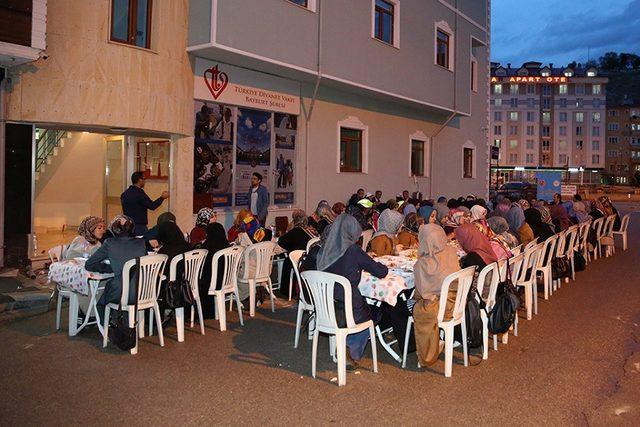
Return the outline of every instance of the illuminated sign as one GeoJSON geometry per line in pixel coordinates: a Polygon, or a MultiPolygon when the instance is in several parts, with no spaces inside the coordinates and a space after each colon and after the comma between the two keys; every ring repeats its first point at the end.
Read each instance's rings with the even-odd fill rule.
{"type": "Polygon", "coordinates": [[[558,77],[522,76],[514,76],[512,77],[491,77],[491,83],[529,83],[558,84],[562,84],[569,83],[569,79],[564,76],[558,77]]]}

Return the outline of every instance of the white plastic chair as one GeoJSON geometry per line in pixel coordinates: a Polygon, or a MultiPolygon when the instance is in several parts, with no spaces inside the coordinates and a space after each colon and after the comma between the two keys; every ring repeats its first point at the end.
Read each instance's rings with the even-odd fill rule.
{"type": "Polygon", "coordinates": [[[367,248],[373,236],[373,229],[369,229],[362,232],[362,247],[363,251],[367,252],[367,248]]]}
{"type": "MultiPolygon", "coordinates": [[[[455,303],[452,312],[452,318],[444,321],[444,315],[446,310],[447,298],[439,298],[438,327],[444,330],[445,338],[445,377],[451,377],[452,373],[453,359],[454,327],[461,324],[462,332],[462,339],[464,366],[468,366],[467,333],[466,329],[465,312],[467,296],[472,284],[476,266],[471,266],[447,276],[443,281],[440,296],[447,296],[452,282],[457,282],[457,289],[455,303]]],[[[405,345],[403,351],[403,368],[406,363],[406,352],[408,341],[408,337],[414,322],[413,316],[410,316],[408,320],[405,335],[405,345]]]]}
{"type": "MultiPolygon", "coordinates": [[[[621,236],[622,240],[622,245],[623,251],[627,250],[627,231],[630,220],[631,214],[629,213],[625,215],[624,215],[621,221],[621,226],[619,230],[617,231],[613,231],[612,234],[615,240],[615,236],[617,235],[621,236]]],[[[615,245],[613,249],[615,253],[615,245]]]]}
{"type": "Polygon", "coordinates": [[[241,326],[244,326],[241,305],[237,285],[237,279],[240,264],[244,250],[243,246],[231,246],[231,247],[217,251],[213,256],[211,261],[212,265],[211,270],[211,280],[208,294],[214,296],[215,302],[215,319],[219,319],[220,331],[226,331],[226,319],[225,302],[228,294],[231,301],[235,299],[241,326]],[[219,262],[220,258],[224,260],[224,267],[222,271],[218,271],[219,262]],[[222,278],[221,289],[216,289],[219,274],[222,278]]]}
{"type": "MultiPolygon", "coordinates": [[[[517,287],[523,287],[525,290],[525,303],[527,314],[527,320],[532,320],[532,312],[537,314],[537,299],[534,295],[534,289],[536,282],[536,268],[538,265],[538,257],[544,243],[542,243],[529,247],[524,253],[524,258],[517,279],[512,283],[517,287]]],[[[537,296],[537,288],[535,293],[537,296]]]]}
{"type": "MultiPolygon", "coordinates": [[[[71,295],[71,291],[67,289],[60,286],[56,282],[55,286],[58,293],[57,299],[56,310],[56,330],[60,330],[61,318],[61,313],[62,303],[64,298],[70,299],[71,295]]],[[[64,252],[64,245],[58,245],[48,250],[48,253],[51,263],[58,262],[62,261],[62,256],[64,252]]],[[[55,291],[51,293],[50,302],[56,292],[55,291]]]]}
{"type": "Polygon", "coordinates": [[[346,277],[319,271],[306,271],[301,273],[302,280],[306,282],[310,290],[314,303],[316,320],[313,338],[312,361],[312,376],[316,378],[316,365],[318,336],[320,332],[335,336],[338,370],[338,386],[346,385],[346,339],[348,335],[368,330],[371,340],[373,364],[373,372],[378,373],[376,342],[373,321],[370,320],[362,323],[356,324],[353,317],[351,286],[346,277]],[[334,300],[334,290],[335,286],[342,286],[344,294],[344,306],[346,327],[339,327],[337,323],[334,300]]]}
{"type": "MultiPolygon", "coordinates": [[[[555,250],[554,257],[562,257],[566,254],[567,234],[567,229],[556,234],[557,237],[555,250]]],[[[562,280],[559,278],[555,278],[557,279],[552,279],[552,292],[554,292],[561,287],[562,280]]]]}
{"type": "MultiPolygon", "coordinates": [[[[575,260],[574,258],[575,252],[579,247],[579,225],[574,225],[568,228],[565,237],[565,255],[570,262],[571,268],[571,279],[575,281],[575,260]]],[[[566,281],[568,284],[569,278],[565,278],[565,283],[566,281]]]]}
{"type": "Polygon", "coordinates": [[[553,294],[551,261],[555,253],[555,246],[558,239],[557,234],[548,238],[543,244],[543,246],[538,258],[538,264],[536,268],[536,273],[540,273],[544,284],[544,299],[548,301],[549,296],[553,294]]]}
{"type": "Polygon", "coordinates": [[[314,237],[316,238],[311,238],[307,243],[306,248],[306,252],[308,253],[312,246],[321,240],[319,237],[314,237]]]}
{"type": "Polygon", "coordinates": [[[596,235],[596,240],[597,242],[592,251],[593,253],[593,260],[597,260],[599,256],[600,250],[600,239],[602,235],[604,224],[606,220],[605,216],[597,219],[592,223],[592,227],[596,235]]]}
{"type": "Polygon", "coordinates": [[[518,245],[510,250],[513,256],[516,256],[522,252],[522,245],[518,245]]]}
{"type": "MultiPolygon", "coordinates": [[[[157,324],[161,326],[160,310],[157,301],[158,291],[164,267],[168,259],[167,255],[159,254],[140,257],[140,270],[137,274],[138,285],[137,294],[137,309],[139,313],[147,309],[153,309],[157,324]]],[[[139,330],[136,336],[136,346],[130,350],[131,354],[137,354],[138,350],[138,337],[143,334],[143,330],[144,326],[143,322],[135,322],[135,304],[129,304],[130,273],[132,268],[136,267],[136,260],[133,259],[126,262],[123,267],[122,282],[121,310],[128,312],[128,317],[129,327],[135,327],[139,330]]],[[[119,305],[115,303],[108,303],[105,308],[105,313],[103,321],[103,328],[104,332],[103,341],[103,348],[107,347],[108,339],[108,331],[110,315],[110,310],[118,310],[119,305]]],[[[160,345],[164,346],[163,330],[159,326],[158,331],[160,345]]]]}
{"type": "Polygon", "coordinates": [[[580,225],[579,232],[579,249],[583,256],[585,260],[585,264],[588,264],[590,260],[590,256],[588,248],[588,242],[589,232],[591,227],[592,219],[588,219],[588,220],[584,222],[580,225]]]}
{"type": "MultiPolygon", "coordinates": [[[[194,324],[195,311],[198,312],[198,317],[200,325],[201,335],[205,335],[202,308],[199,293],[198,284],[198,280],[201,274],[208,251],[205,249],[196,249],[176,256],[171,260],[170,267],[169,280],[173,281],[177,280],[177,269],[178,263],[184,260],[183,278],[189,282],[196,305],[196,310],[192,307],[191,312],[190,327],[193,328],[194,324]]],[[[180,315],[176,312],[176,318],[180,315]]],[[[183,314],[183,309],[180,314],[183,314]]]]}
{"type": "MultiPolygon", "coordinates": [[[[505,278],[507,273],[510,274],[510,277],[513,285],[515,286],[521,270],[523,268],[525,254],[522,252],[517,255],[509,259],[509,268],[507,272],[505,266],[505,278]]],[[[518,331],[519,317],[517,313],[513,324],[514,336],[518,336],[518,331]]],[[[508,332],[503,335],[503,344],[507,344],[508,340],[508,332]]]]}
{"type": "MultiPolygon", "coordinates": [[[[484,292],[484,288],[488,286],[489,290],[487,297],[482,299],[484,300],[486,306],[486,310],[480,310],[480,314],[483,326],[483,358],[484,360],[488,359],[489,334],[488,327],[488,318],[487,313],[489,313],[495,303],[495,297],[499,280],[499,269],[500,267],[498,261],[485,266],[480,272],[476,281],[478,294],[476,298],[478,299],[478,295],[482,298],[484,292]]],[[[497,350],[497,335],[493,335],[494,350],[497,350]]],[[[506,261],[502,261],[502,264],[506,265],[506,261]]]]}
{"type": "Polygon", "coordinates": [[[275,310],[274,296],[270,277],[273,257],[276,243],[271,241],[267,241],[247,246],[244,252],[244,270],[242,276],[238,278],[238,282],[248,284],[250,301],[250,317],[255,317],[255,295],[257,286],[263,286],[268,290],[270,295],[272,312],[276,311],[275,310]],[[255,260],[255,268],[251,268],[251,263],[252,255],[255,260]]]}
{"type": "Polygon", "coordinates": [[[523,252],[525,252],[531,248],[537,245],[538,243],[538,238],[534,238],[533,240],[528,243],[524,246],[523,252]]]}
{"type": "Polygon", "coordinates": [[[604,257],[609,257],[614,252],[615,244],[613,234],[613,228],[616,217],[615,215],[611,215],[606,218],[603,226],[601,234],[598,239],[598,246],[601,257],[602,255],[602,250],[604,247],[604,257]],[[606,238],[610,239],[610,243],[606,242],[605,239],[606,238]]]}
{"type": "MultiPolygon", "coordinates": [[[[288,255],[293,265],[290,287],[292,287],[293,276],[295,275],[296,280],[298,284],[299,296],[297,312],[294,344],[294,348],[298,347],[300,332],[302,325],[302,319],[305,311],[312,315],[314,311],[313,301],[307,300],[311,295],[308,285],[301,278],[298,266],[300,258],[302,257],[305,252],[301,250],[294,250],[288,255]],[[308,291],[305,294],[304,290],[308,291]]],[[[309,338],[312,338],[311,332],[313,325],[314,319],[311,319],[309,323],[309,338]]]]}

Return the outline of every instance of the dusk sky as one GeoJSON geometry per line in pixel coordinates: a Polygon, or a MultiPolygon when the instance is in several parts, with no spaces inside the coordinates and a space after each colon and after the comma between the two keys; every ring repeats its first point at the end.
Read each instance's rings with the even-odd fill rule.
{"type": "Polygon", "coordinates": [[[492,28],[491,60],[518,67],[526,61],[537,61],[562,66],[574,60],[578,62],[587,62],[589,47],[591,59],[597,59],[604,53],[610,51],[635,53],[640,54],[640,0],[538,0],[534,1],[492,0],[492,28]]]}

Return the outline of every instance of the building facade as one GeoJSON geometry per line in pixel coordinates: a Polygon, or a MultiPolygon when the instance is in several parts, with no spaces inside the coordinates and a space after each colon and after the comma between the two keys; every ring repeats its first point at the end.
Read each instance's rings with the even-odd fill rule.
{"type": "MultiPolygon", "coordinates": [[[[319,200],[346,201],[356,189],[381,190],[386,199],[405,189],[430,197],[473,193],[484,197],[488,190],[489,15],[490,1],[410,0],[189,0],[165,1],[61,0],[49,3],[45,15],[47,45],[24,65],[8,67],[2,86],[4,119],[12,128],[2,135],[2,152],[11,146],[31,147],[23,155],[28,160],[29,254],[43,255],[50,235],[71,229],[87,214],[110,218],[119,211],[119,197],[134,170],[143,170],[147,177],[147,192],[153,199],[166,189],[172,195],[160,210],[172,210],[185,232],[193,226],[194,212],[204,206],[214,206],[224,227],[230,226],[237,211],[248,204],[247,193],[252,172],[259,172],[270,194],[269,223],[299,207],[312,212],[319,200]]],[[[4,211],[11,205],[5,190],[4,211]]]]}
{"type": "Polygon", "coordinates": [[[640,173],[640,105],[631,105],[627,105],[607,108],[606,153],[606,175],[609,179],[609,183],[613,184],[630,185],[637,185],[640,181],[635,178],[636,173],[640,173]]]}
{"type": "Polygon", "coordinates": [[[598,70],[594,68],[583,69],[561,68],[536,62],[527,62],[519,68],[493,63],[491,68],[490,141],[492,145],[499,147],[500,157],[494,164],[501,167],[500,180],[522,179],[522,171],[541,169],[558,169],[567,171],[567,180],[578,181],[599,182],[599,176],[605,165],[606,95],[607,79],[598,75],[598,70]]]}

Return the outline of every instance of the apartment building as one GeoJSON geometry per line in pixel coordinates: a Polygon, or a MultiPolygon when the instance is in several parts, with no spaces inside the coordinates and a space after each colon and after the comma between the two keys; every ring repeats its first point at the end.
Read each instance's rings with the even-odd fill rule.
{"type": "Polygon", "coordinates": [[[533,170],[542,169],[558,169],[566,171],[568,181],[599,182],[599,176],[605,165],[606,77],[599,76],[597,68],[575,69],[567,67],[556,67],[552,64],[544,65],[539,62],[527,62],[520,67],[504,66],[498,63],[491,64],[490,143],[499,148],[500,156],[495,165],[500,167],[500,179],[521,179],[534,176],[533,170]]]}
{"type": "Polygon", "coordinates": [[[636,183],[634,177],[637,172],[640,172],[640,105],[628,104],[621,106],[612,106],[607,108],[606,149],[606,163],[605,172],[612,184],[630,185],[636,183]]]}

